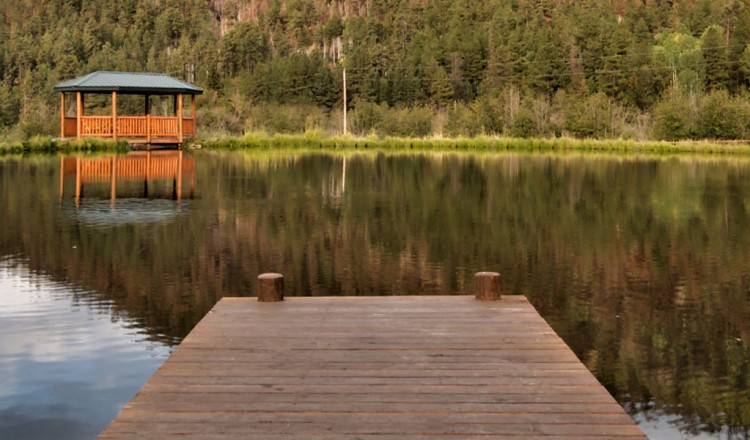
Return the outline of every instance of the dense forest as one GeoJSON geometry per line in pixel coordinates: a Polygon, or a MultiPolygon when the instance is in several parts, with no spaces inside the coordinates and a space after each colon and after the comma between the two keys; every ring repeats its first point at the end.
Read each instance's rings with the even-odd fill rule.
{"type": "Polygon", "coordinates": [[[342,133],[345,69],[349,131],[357,135],[438,136],[561,136],[642,139],[749,139],[750,131],[750,1],[744,0],[152,0],[0,0],[0,139],[56,134],[58,97],[50,90],[55,83],[97,70],[165,72],[203,87],[207,92],[199,101],[199,128],[204,134],[239,133],[250,131],[342,133]]]}

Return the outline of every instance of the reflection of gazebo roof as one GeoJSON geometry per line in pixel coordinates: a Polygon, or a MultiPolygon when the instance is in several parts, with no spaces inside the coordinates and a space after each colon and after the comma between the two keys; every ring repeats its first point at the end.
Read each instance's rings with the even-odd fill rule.
{"type": "Polygon", "coordinates": [[[57,84],[53,89],[59,92],[99,92],[106,93],[116,91],[120,93],[147,94],[202,94],[204,90],[193,85],[164,74],[97,71],[74,79],[57,84]]]}

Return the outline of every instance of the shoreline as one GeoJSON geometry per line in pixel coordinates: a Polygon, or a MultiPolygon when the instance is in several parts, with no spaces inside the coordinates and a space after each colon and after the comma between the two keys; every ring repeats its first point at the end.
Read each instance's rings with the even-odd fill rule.
{"type": "MultiPolygon", "coordinates": [[[[316,133],[294,134],[279,134],[252,133],[242,136],[229,136],[198,139],[184,145],[185,149],[237,150],[266,149],[337,151],[383,151],[402,152],[406,151],[441,152],[561,152],[666,155],[691,155],[698,154],[740,156],[750,156],[750,141],[729,141],[687,140],[674,142],[660,141],[639,141],[616,139],[607,140],[564,138],[518,138],[481,136],[470,138],[427,138],[324,136],[316,133]]],[[[125,142],[94,138],[77,141],[58,141],[51,138],[38,137],[18,142],[0,142],[0,155],[49,154],[84,152],[124,152],[134,148],[125,142]]]]}

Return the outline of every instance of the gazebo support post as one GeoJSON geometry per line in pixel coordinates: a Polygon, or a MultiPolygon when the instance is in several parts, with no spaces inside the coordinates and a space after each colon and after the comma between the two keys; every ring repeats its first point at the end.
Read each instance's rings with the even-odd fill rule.
{"type": "Polygon", "coordinates": [[[114,140],[117,140],[117,92],[113,90],[112,95],[112,135],[114,140]]]}
{"type": "Polygon", "coordinates": [[[60,137],[61,139],[65,138],[65,93],[61,91],[61,109],[60,130],[60,137]]]}
{"type": "Polygon", "coordinates": [[[147,120],[146,129],[147,143],[150,144],[151,142],[151,132],[150,109],[150,95],[146,94],[145,96],[144,94],[145,99],[145,103],[144,112],[147,120]]]}
{"type": "Polygon", "coordinates": [[[191,95],[191,116],[193,120],[193,128],[194,132],[192,133],[194,137],[197,131],[196,122],[196,95],[192,94],[194,95],[191,95]]]}
{"type": "Polygon", "coordinates": [[[77,104],[76,113],[77,122],[76,139],[81,140],[82,123],[83,103],[82,94],[80,91],[76,93],[77,104]]]}
{"type": "Polygon", "coordinates": [[[177,119],[178,117],[178,131],[179,143],[182,144],[184,139],[183,128],[183,94],[179,93],[177,96],[178,110],[177,119]]]}

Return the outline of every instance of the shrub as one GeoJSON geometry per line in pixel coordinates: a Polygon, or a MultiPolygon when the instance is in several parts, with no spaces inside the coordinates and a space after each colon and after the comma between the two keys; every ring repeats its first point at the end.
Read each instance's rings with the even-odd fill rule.
{"type": "Polygon", "coordinates": [[[432,134],[432,124],[434,113],[430,109],[424,108],[397,108],[397,109],[388,109],[378,131],[386,135],[408,137],[424,137],[432,134]]]}
{"type": "Polygon", "coordinates": [[[566,116],[566,129],[576,137],[595,138],[600,138],[609,136],[612,132],[612,115],[613,105],[610,99],[604,93],[598,93],[588,97],[582,101],[577,101],[571,108],[569,112],[566,116]]]}
{"type": "Polygon", "coordinates": [[[446,113],[446,119],[443,128],[443,132],[446,136],[455,137],[472,137],[481,134],[483,130],[482,119],[478,113],[474,108],[461,104],[456,104],[450,108],[446,113]]]}
{"type": "Polygon", "coordinates": [[[381,124],[387,111],[387,108],[365,100],[355,101],[355,106],[353,111],[349,112],[348,117],[348,129],[353,133],[359,135],[365,135],[375,131],[381,124]]]}
{"type": "Polygon", "coordinates": [[[524,138],[528,138],[533,137],[536,133],[533,118],[527,110],[523,109],[517,113],[511,129],[511,134],[513,137],[524,138]]]}
{"type": "Polygon", "coordinates": [[[314,130],[321,130],[325,127],[327,118],[324,110],[312,105],[287,105],[265,104],[252,107],[249,116],[245,122],[245,131],[249,132],[264,131],[270,134],[281,133],[285,134],[298,133],[314,130]]]}
{"type": "Polygon", "coordinates": [[[656,138],[662,140],[674,141],[686,138],[691,137],[693,133],[693,123],[691,115],[690,103],[687,97],[683,94],[676,91],[672,91],[656,104],[653,111],[653,131],[656,138]]]}
{"type": "Polygon", "coordinates": [[[697,137],[705,139],[742,139],[748,131],[748,118],[750,118],[750,113],[747,106],[743,100],[736,98],[730,98],[729,94],[723,90],[712,92],[705,96],[701,101],[699,113],[699,121],[697,129],[697,137]]]}

